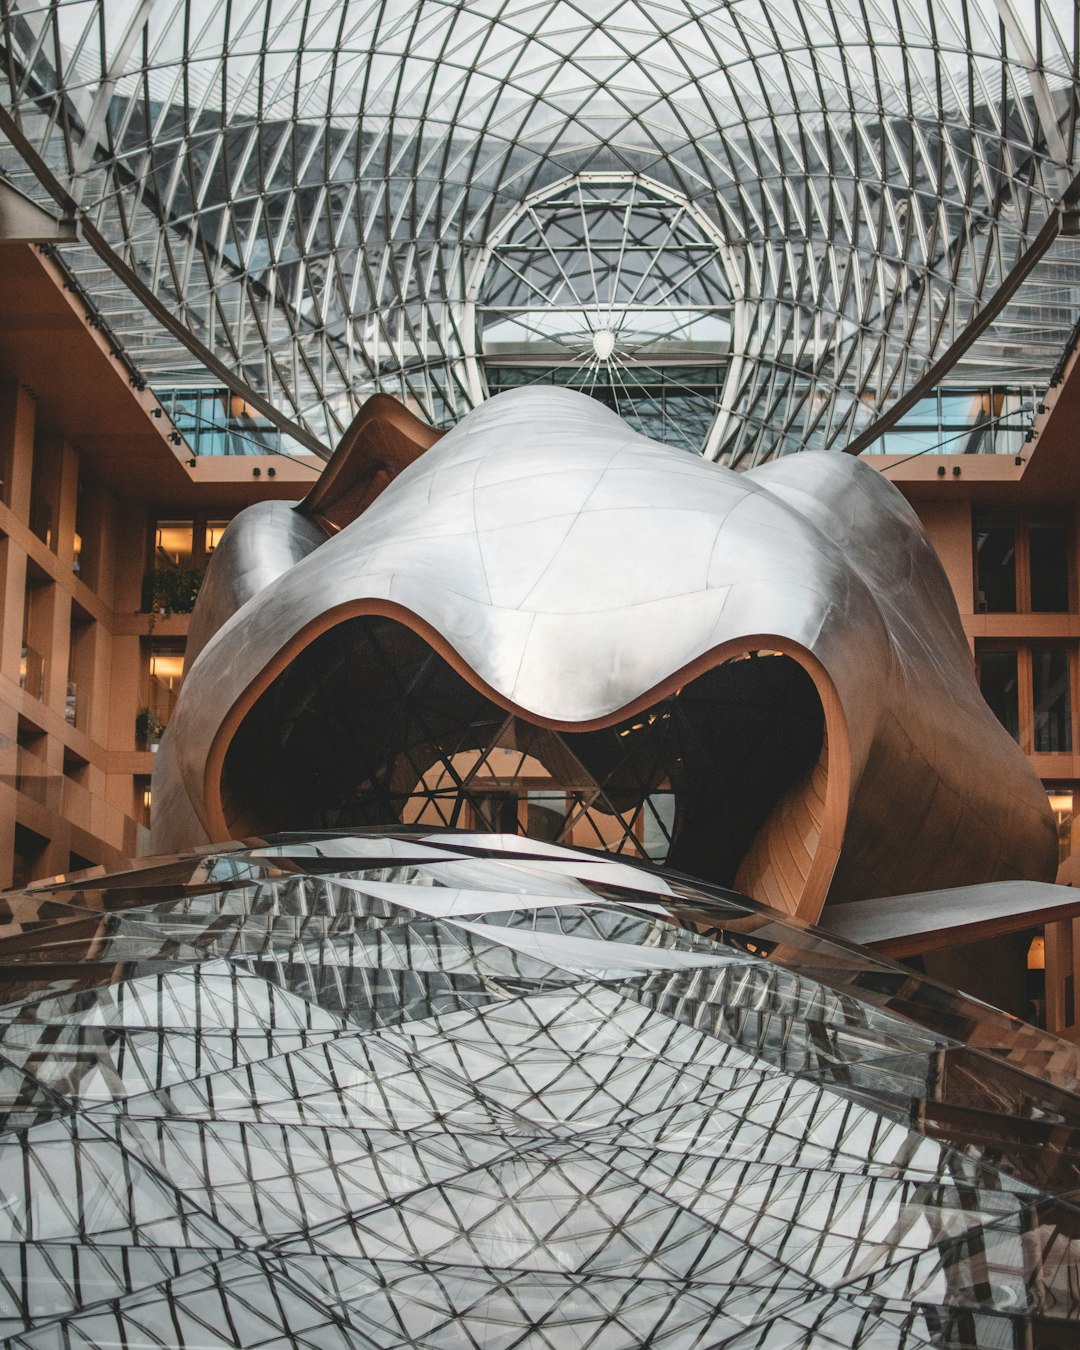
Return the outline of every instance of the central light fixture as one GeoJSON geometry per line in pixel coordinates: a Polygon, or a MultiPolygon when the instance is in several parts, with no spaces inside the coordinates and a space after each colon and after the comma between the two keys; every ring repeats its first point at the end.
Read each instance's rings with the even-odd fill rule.
{"type": "Polygon", "coordinates": [[[608,360],[613,353],[616,343],[616,336],[614,330],[604,328],[595,331],[592,336],[592,345],[595,356],[602,361],[608,360]]]}

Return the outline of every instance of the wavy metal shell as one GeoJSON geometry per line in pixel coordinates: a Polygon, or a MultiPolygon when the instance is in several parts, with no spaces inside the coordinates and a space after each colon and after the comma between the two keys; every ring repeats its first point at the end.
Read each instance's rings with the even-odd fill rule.
{"type": "Polygon", "coordinates": [[[982,699],[947,579],[915,516],[896,489],[872,469],[849,456],[806,452],[739,474],[640,437],[598,402],[567,390],[526,388],[490,400],[406,466],[352,522],[321,542],[305,509],[253,508],[234,521],[215,555],[193,623],[198,645],[155,768],[153,848],[172,850],[262,827],[230,801],[222,770],[234,735],[261,695],[303,650],[336,625],[363,614],[393,619],[419,634],[473,687],[533,725],[575,731],[612,725],[723,662],[755,652],[783,653],[809,673],[820,700],[826,729],[814,769],[784,790],[745,854],[734,881],[744,892],[812,920],[825,903],[1003,879],[1053,879],[1057,839],[1039,780],[982,699]]]}

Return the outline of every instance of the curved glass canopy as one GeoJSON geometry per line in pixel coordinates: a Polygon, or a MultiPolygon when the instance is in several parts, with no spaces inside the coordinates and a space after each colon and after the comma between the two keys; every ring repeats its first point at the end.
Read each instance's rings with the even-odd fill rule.
{"type": "MultiPolygon", "coordinates": [[[[1078,24],[1074,0],[755,0],[581,0],[232,0],[9,0],[1,12],[3,169],[17,186],[77,214],[83,242],[64,247],[63,258],[131,358],[158,388],[207,384],[207,370],[311,446],[332,444],[362,398],[379,389],[412,400],[432,420],[446,425],[512,376],[597,385],[650,432],[737,464],[808,446],[840,447],[926,372],[994,295],[1076,185],[1078,24]],[[687,392],[682,400],[655,397],[668,367],[687,392]]],[[[952,375],[965,387],[1045,384],[1076,321],[1080,242],[1063,230],[952,375]]]]}

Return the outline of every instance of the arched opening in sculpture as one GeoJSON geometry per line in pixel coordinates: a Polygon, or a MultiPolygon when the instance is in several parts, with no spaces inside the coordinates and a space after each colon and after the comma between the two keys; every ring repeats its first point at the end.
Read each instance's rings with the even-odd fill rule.
{"type": "Polygon", "coordinates": [[[784,907],[796,907],[821,831],[827,772],[825,713],[813,678],[792,656],[776,651],[746,651],[721,660],[659,695],[651,705],[587,728],[552,726],[496,703],[411,628],[390,618],[370,615],[345,619],[318,635],[279,671],[242,718],[224,756],[221,804],[233,832],[411,823],[497,830],[651,859],[710,880],[760,891],[772,884],[784,907]],[[785,832],[787,853],[803,849],[804,865],[792,862],[792,877],[776,878],[766,842],[785,832]]]}

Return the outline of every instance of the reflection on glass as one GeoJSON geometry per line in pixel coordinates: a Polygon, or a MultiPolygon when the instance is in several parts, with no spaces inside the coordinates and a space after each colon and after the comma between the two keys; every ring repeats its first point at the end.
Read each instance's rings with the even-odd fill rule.
{"type": "Polygon", "coordinates": [[[531,364],[519,367],[508,364],[485,365],[485,373],[491,394],[524,385],[549,384],[578,388],[612,408],[641,433],[686,450],[699,450],[715,417],[715,410],[722,393],[725,368],[721,366],[648,366],[636,361],[629,372],[588,365],[555,366],[542,370],[531,364]]]}
{"type": "Polygon", "coordinates": [[[1029,548],[1031,587],[1031,609],[1035,612],[1067,612],[1069,605],[1068,533],[1065,524],[1058,522],[1033,522],[1029,525],[1029,548]]]}
{"type": "Polygon", "coordinates": [[[978,658],[979,683],[982,694],[996,717],[1015,740],[1019,741],[1019,716],[1017,662],[1017,651],[982,651],[978,658]]]}
{"type": "Polygon", "coordinates": [[[525,832],[529,837],[550,842],[557,842],[561,837],[567,814],[567,794],[560,792],[530,791],[527,794],[527,815],[525,832]]]}
{"type": "Polygon", "coordinates": [[[1048,802],[1051,810],[1054,814],[1057,827],[1059,843],[1059,862],[1063,862],[1073,851],[1075,830],[1077,837],[1077,842],[1080,843],[1080,823],[1074,811],[1074,791],[1070,788],[1061,788],[1056,787],[1047,789],[1048,802]]]}
{"type": "Polygon", "coordinates": [[[981,612],[1016,612],[1016,589],[1015,526],[1009,521],[991,516],[977,515],[975,522],[976,574],[977,606],[981,612]]]}
{"type": "Polygon", "coordinates": [[[1019,387],[996,386],[963,391],[942,389],[920,399],[899,421],[894,428],[869,447],[869,453],[908,454],[928,452],[939,454],[1014,454],[1019,452],[1031,420],[1032,390],[1019,387]]]}
{"type": "MultiPolygon", "coordinates": [[[[902,968],[723,890],[524,840],[410,829],[282,836],[260,845],[125,866],[124,878],[95,875],[4,895],[9,917],[0,926],[25,972],[0,990],[0,1127],[0,1339],[22,1346],[294,1347],[298,1350],[516,1345],[892,1347],[1073,1346],[1080,1308],[1076,1276],[1080,1050],[902,968]]],[[[1031,999],[1040,1000],[1038,948],[1025,945],[1031,999]]],[[[24,872],[41,842],[15,826],[24,872]]],[[[537,790],[527,805],[554,809],[558,793],[537,790]]],[[[669,814],[670,794],[652,793],[648,809],[669,814]]]]}
{"type": "Polygon", "coordinates": [[[643,826],[643,844],[646,855],[654,861],[663,861],[666,857],[674,831],[675,807],[675,797],[673,793],[654,793],[645,801],[642,814],[643,826]]]}
{"type": "Polygon", "coordinates": [[[471,798],[477,828],[494,832],[516,834],[518,821],[518,805],[516,793],[510,792],[494,792],[486,791],[477,793],[471,798]]]}
{"type": "Polygon", "coordinates": [[[1031,655],[1034,715],[1034,750],[1041,753],[1070,752],[1072,748],[1068,659],[1068,652],[1061,648],[1032,649],[1031,655]]]}

